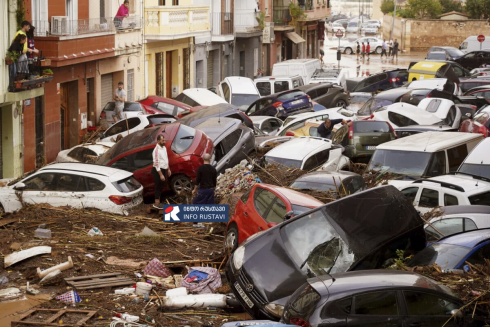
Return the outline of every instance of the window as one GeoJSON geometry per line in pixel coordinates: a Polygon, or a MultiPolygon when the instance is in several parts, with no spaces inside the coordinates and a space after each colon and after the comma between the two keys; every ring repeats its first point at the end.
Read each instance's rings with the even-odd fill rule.
{"type": "Polygon", "coordinates": [[[313,155],[306,160],[302,169],[303,170],[309,171],[317,167],[318,167],[318,163],[315,155],[313,155]]]}
{"type": "Polygon", "coordinates": [[[256,188],[254,195],[254,205],[256,209],[260,216],[264,218],[268,208],[269,208],[271,204],[276,198],[276,196],[272,193],[271,192],[261,188],[256,188]]]}
{"type": "Polygon", "coordinates": [[[112,168],[115,168],[124,170],[129,171],[129,161],[128,159],[129,155],[127,156],[122,158],[118,160],[111,165],[112,168]]]}
{"type": "Polygon", "coordinates": [[[446,206],[459,205],[457,197],[448,194],[444,194],[444,205],[446,206]]]}
{"type": "Polygon", "coordinates": [[[424,188],[422,191],[419,203],[419,206],[432,208],[433,207],[439,206],[439,192],[435,190],[424,188]]]}
{"type": "Polygon", "coordinates": [[[181,124],[177,133],[174,140],[173,141],[171,147],[172,151],[177,154],[180,154],[186,151],[190,147],[194,140],[194,137],[196,133],[196,129],[181,124]]]}
{"type": "Polygon", "coordinates": [[[269,120],[269,121],[273,130],[278,129],[283,125],[279,122],[279,121],[275,119],[273,119],[269,120]]]}
{"type": "Polygon", "coordinates": [[[439,176],[445,174],[446,172],[446,158],[445,151],[440,151],[433,154],[429,163],[428,168],[426,172],[426,175],[431,177],[435,176],[439,176]]]}
{"type": "Polygon", "coordinates": [[[485,192],[487,193],[476,194],[478,195],[471,196],[468,198],[470,202],[471,205],[483,205],[490,206],[490,192],[485,192]]]}
{"type": "Polygon", "coordinates": [[[316,99],[318,97],[318,93],[316,89],[314,90],[309,90],[307,93],[307,95],[309,95],[311,99],[316,99]]]}
{"type": "Polygon", "coordinates": [[[318,96],[321,96],[326,95],[329,91],[330,90],[335,90],[335,88],[323,87],[321,87],[317,89],[318,96]]]}
{"type": "Polygon", "coordinates": [[[153,104],[152,103],[151,107],[155,108],[160,111],[167,114],[175,116],[184,111],[186,110],[184,109],[172,104],[163,102],[158,102],[153,104]]]}
{"type": "Polygon", "coordinates": [[[284,202],[281,199],[277,198],[270,209],[265,220],[269,223],[281,223],[284,221],[284,217],[286,213],[286,206],[284,202]]]}
{"type": "Polygon", "coordinates": [[[293,86],[293,88],[298,88],[296,87],[302,86],[304,85],[303,80],[302,78],[299,78],[292,80],[293,86]]]}
{"type": "Polygon", "coordinates": [[[49,30],[48,6],[48,0],[31,0],[31,6],[32,10],[31,11],[32,23],[36,28],[35,32],[35,36],[46,36],[46,34],[49,30]]]}
{"type": "Polygon", "coordinates": [[[433,99],[429,104],[426,109],[427,112],[433,113],[437,112],[438,109],[442,101],[438,99],[433,99]]]}
{"type": "Polygon", "coordinates": [[[464,71],[461,67],[457,66],[452,66],[453,69],[456,76],[459,77],[464,77],[465,75],[464,71]]]}
{"type": "Polygon", "coordinates": [[[83,148],[81,147],[77,147],[68,153],[68,156],[80,162],[83,162],[83,148]]]}
{"type": "Polygon", "coordinates": [[[111,126],[104,134],[104,137],[110,137],[115,135],[121,133],[128,131],[128,126],[130,130],[131,129],[136,128],[140,123],[141,122],[139,118],[128,118],[130,119],[120,121],[111,126]]]}
{"type": "Polygon", "coordinates": [[[38,174],[24,182],[26,191],[32,190],[33,191],[46,191],[53,190],[54,188],[54,183],[53,183],[55,175],[54,173],[41,173],[43,174],[38,174]]]}
{"type": "Polygon", "coordinates": [[[319,137],[318,136],[318,127],[310,127],[309,130],[309,136],[319,137]]]}
{"type": "Polygon", "coordinates": [[[271,83],[269,82],[257,82],[256,85],[258,89],[261,96],[267,96],[271,94],[271,83]]]}
{"type": "Polygon", "coordinates": [[[141,188],[142,187],[140,183],[132,176],[121,180],[114,183],[113,184],[116,188],[118,190],[123,193],[129,193],[137,190],[141,188]]]}
{"type": "Polygon", "coordinates": [[[416,198],[417,193],[419,189],[418,187],[410,187],[412,188],[408,188],[401,191],[403,195],[405,195],[410,201],[413,204],[416,198]]]}
{"type": "Polygon", "coordinates": [[[223,84],[222,82],[222,87],[224,99],[228,102],[230,101],[230,89],[227,83],[225,81],[223,84]]]}
{"type": "MultiPolygon", "coordinates": [[[[247,203],[251,190],[250,188],[250,190],[241,196],[241,201],[245,204],[247,203]]],[[[257,189],[259,189],[258,187],[257,189]]]]}
{"type": "Polygon", "coordinates": [[[123,111],[126,112],[135,112],[139,111],[144,112],[140,103],[130,102],[125,102],[123,111]]]}
{"type": "Polygon", "coordinates": [[[413,125],[419,125],[418,123],[407,117],[397,113],[391,111],[388,113],[388,117],[390,121],[399,127],[401,127],[413,125]]]}
{"type": "Polygon", "coordinates": [[[321,165],[326,162],[329,158],[329,156],[330,150],[326,149],[328,150],[324,150],[317,153],[315,155],[317,162],[318,165],[321,165]]]}
{"type": "Polygon", "coordinates": [[[455,171],[457,171],[459,167],[466,157],[467,157],[468,153],[467,146],[468,145],[464,144],[457,147],[449,149],[447,151],[449,166],[449,170],[450,172],[455,171]]]}
{"type": "Polygon", "coordinates": [[[348,298],[346,299],[341,300],[337,302],[336,301],[336,306],[340,309],[345,313],[349,314],[351,313],[352,303],[352,298],[348,298]]]}
{"type": "Polygon", "coordinates": [[[241,130],[239,129],[234,131],[224,138],[220,143],[222,144],[224,152],[225,155],[231,151],[234,147],[238,145],[241,135],[241,130]]]}
{"type": "Polygon", "coordinates": [[[150,165],[153,164],[153,159],[152,154],[154,149],[152,148],[150,149],[144,150],[136,153],[134,159],[134,170],[136,170],[150,165]]]}
{"type": "Polygon", "coordinates": [[[433,242],[445,236],[447,236],[465,231],[475,230],[478,228],[475,224],[471,219],[467,218],[449,218],[447,219],[442,219],[432,223],[426,229],[427,238],[429,242],[433,242]]]}
{"type": "MultiPolygon", "coordinates": [[[[80,191],[79,187],[82,183],[83,185],[83,180],[80,176],[76,175],[66,174],[60,174],[59,173],[56,187],[56,191],[73,192],[80,191]]],[[[83,189],[84,191],[84,186],[83,189]]]]}
{"type": "Polygon", "coordinates": [[[451,315],[451,310],[458,309],[461,307],[457,303],[451,302],[438,296],[426,293],[417,292],[403,291],[408,311],[408,314],[413,316],[422,315],[426,316],[429,315],[451,315]]]}
{"type": "Polygon", "coordinates": [[[387,315],[394,316],[398,315],[398,309],[396,297],[396,292],[375,292],[377,293],[372,293],[355,296],[355,314],[366,315],[387,315]]]}
{"type": "Polygon", "coordinates": [[[105,184],[98,180],[93,178],[89,178],[87,177],[85,178],[87,181],[88,191],[101,191],[105,189],[105,184]]]}
{"type": "Polygon", "coordinates": [[[467,260],[469,263],[474,264],[486,265],[487,264],[485,260],[486,258],[490,258],[490,243],[486,245],[482,246],[478,249],[472,254],[470,256],[467,260]]]}
{"type": "Polygon", "coordinates": [[[288,81],[275,81],[274,84],[274,89],[275,93],[281,92],[289,90],[289,85],[288,81]]]}

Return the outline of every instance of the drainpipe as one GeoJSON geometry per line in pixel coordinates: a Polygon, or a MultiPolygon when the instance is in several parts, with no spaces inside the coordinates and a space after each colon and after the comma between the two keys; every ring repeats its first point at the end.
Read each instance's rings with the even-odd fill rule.
{"type": "Polygon", "coordinates": [[[394,0],[394,10],[393,15],[392,26],[390,36],[390,40],[393,40],[394,27],[396,15],[396,10],[397,0],[394,0]]]}

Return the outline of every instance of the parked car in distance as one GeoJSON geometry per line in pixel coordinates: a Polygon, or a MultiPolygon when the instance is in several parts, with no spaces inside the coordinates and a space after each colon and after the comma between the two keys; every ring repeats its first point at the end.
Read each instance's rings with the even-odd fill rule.
{"type": "Polygon", "coordinates": [[[225,104],[220,104],[211,106],[203,110],[187,115],[179,120],[178,122],[187,126],[194,127],[208,119],[212,117],[225,117],[237,119],[241,120],[243,124],[252,129],[253,129],[253,124],[249,117],[237,107],[227,103],[223,103],[225,104]]]}
{"type": "Polygon", "coordinates": [[[333,34],[340,30],[343,34],[345,34],[345,30],[344,26],[340,23],[336,22],[333,22],[330,27],[330,30],[327,26],[327,32],[331,32],[333,34]]]}
{"type": "Polygon", "coordinates": [[[490,230],[486,229],[476,230],[451,235],[443,238],[424,249],[411,258],[406,264],[408,267],[425,266],[436,264],[440,267],[443,272],[455,269],[464,270],[466,263],[482,265],[486,265],[485,258],[490,258],[490,230]]]}
{"type": "Polygon", "coordinates": [[[346,87],[346,79],[349,75],[348,69],[343,68],[339,69],[331,68],[323,68],[315,70],[310,80],[310,84],[315,83],[320,83],[325,82],[335,84],[339,86],[346,87]]]}
{"type": "Polygon", "coordinates": [[[482,135],[485,137],[490,137],[490,107],[485,107],[474,116],[473,119],[468,119],[462,122],[459,131],[469,133],[477,133],[482,135]]]}
{"type": "Polygon", "coordinates": [[[393,69],[395,70],[385,71],[377,74],[371,75],[358,83],[353,89],[352,92],[374,92],[385,91],[391,89],[400,87],[404,85],[408,80],[408,71],[405,69],[393,69]]]}
{"type": "Polygon", "coordinates": [[[425,59],[429,61],[432,60],[443,60],[441,61],[451,60],[447,53],[443,51],[433,51],[428,53],[426,58],[425,59]]]}
{"type": "Polygon", "coordinates": [[[340,51],[346,54],[354,54],[357,48],[357,41],[362,47],[362,42],[366,43],[368,42],[370,43],[370,47],[371,53],[381,54],[383,40],[374,37],[368,36],[370,37],[362,37],[352,42],[350,42],[344,45],[341,44],[339,48],[340,51]]]}
{"type": "Polygon", "coordinates": [[[409,68],[409,74],[408,79],[409,81],[424,80],[429,81],[435,78],[448,78],[454,80],[462,78],[471,77],[470,72],[459,64],[453,61],[433,60],[425,60],[416,63],[409,68]]]}
{"type": "Polygon", "coordinates": [[[211,106],[223,103],[228,103],[224,99],[219,96],[211,91],[204,88],[192,88],[185,90],[176,97],[175,100],[186,104],[192,107],[205,106],[211,106]]]}
{"type": "Polygon", "coordinates": [[[341,24],[344,28],[344,29],[348,27],[347,26],[349,21],[350,20],[346,18],[344,19],[339,19],[333,22],[341,24]]]}
{"type": "Polygon", "coordinates": [[[266,96],[277,93],[297,88],[304,85],[302,76],[296,75],[294,76],[272,76],[256,78],[254,82],[261,96],[266,96]]]}
{"type": "Polygon", "coordinates": [[[297,215],[323,205],[323,203],[310,196],[287,188],[261,183],[255,185],[238,200],[233,216],[228,223],[225,242],[225,248],[235,251],[236,247],[252,235],[275,226],[283,222],[286,218],[290,218],[297,215]]]}
{"type": "Polygon", "coordinates": [[[253,80],[247,77],[235,76],[227,77],[222,81],[218,85],[217,91],[217,95],[223,98],[227,102],[236,106],[241,110],[244,111],[249,107],[249,105],[261,97],[261,96],[253,80]]]}
{"type": "Polygon", "coordinates": [[[490,149],[490,138],[486,138],[481,141],[470,153],[465,159],[461,165],[458,169],[458,172],[480,176],[490,180],[490,157],[488,156],[490,149]]]}
{"type": "Polygon", "coordinates": [[[60,151],[55,159],[55,163],[79,162],[80,163],[93,163],[97,158],[99,156],[104,153],[112,147],[116,143],[112,142],[96,142],[95,144],[87,143],[79,145],[69,149],[60,151]]]}
{"type": "Polygon", "coordinates": [[[332,15],[332,16],[326,19],[326,23],[330,23],[339,21],[340,20],[348,20],[348,16],[343,14],[335,14],[337,15],[332,15]]]}
{"type": "Polygon", "coordinates": [[[369,20],[368,19],[367,24],[376,26],[378,28],[382,27],[381,26],[381,22],[378,20],[369,20]]]}
{"type": "Polygon", "coordinates": [[[290,116],[295,114],[313,111],[313,106],[311,100],[311,98],[302,91],[298,89],[292,89],[294,90],[285,91],[265,97],[263,97],[251,104],[245,112],[246,116],[267,116],[276,117],[283,120],[290,116]]]}
{"type": "Polygon", "coordinates": [[[106,130],[102,133],[99,136],[101,142],[116,142],[118,136],[124,137],[139,130],[150,127],[156,126],[162,124],[171,123],[176,121],[172,115],[164,114],[154,114],[150,115],[141,115],[123,120],[116,123],[112,125],[106,130]]]}
{"type": "Polygon", "coordinates": [[[268,135],[276,135],[283,123],[283,121],[278,118],[267,116],[249,116],[252,121],[255,128],[257,128],[264,133],[268,135]]]}
{"type": "Polygon", "coordinates": [[[350,164],[349,159],[342,154],[342,147],[332,144],[332,141],[318,137],[297,137],[277,146],[264,155],[265,162],[268,164],[277,164],[281,166],[293,169],[298,169],[310,171],[316,168],[327,171],[349,170],[350,164]]]}
{"type": "Polygon", "coordinates": [[[458,84],[454,82],[447,78],[429,78],[431,79],[413,80],[404,86],[408,89],[432,89],[430,90],[438,89],[443,90],[452,94],[458,96],[462,95],[462,91],[458,84]]]}
{"type": "Polygon", "coordinates": [[[299,190],[312,190],[324,192],[328,192],[337,199],[341,196],[354,194],[366,190],[366,186],[363,177],[355,173],[346,171],[333,172],[317,171],[313,171],[298,178],[288,187],[299,190]]]}
{"type": "Polygon", "coordinates": [[[117,169],[81,163],[57,163],[42,167],[34,173],[11,185],[0,187],[0,210],[9,213],[19,210],[23,207],[23,203],[32,204],[46,203],[56,207],[69,206],[76,209],[93,208],[108,212],[119,214],[127,214],[129,210],[141,204],[143,200],[141,184],[134,178],[132,173],[117,169]],[[21,199],[17,195],[18,191],[23,193],[21,199]]]}
{"type": "Polygon", "coordinates": [[[362,27],[361,30],[363,32],[366,34],[377,34],[378,32],[378,27],[375,25],[369,24],[367,25],[362,27]]]}
{"type": "Polygon", "coordinates": [[[238,247],[228,261],[225,274],[233,292],[246,310],[253,318],[279,320],[289,297],[309,278],[355,270],[363,270],[380,268],[389,259],[396,256],[396,250],[415,251],[423,249],[426,241],[423,227],[424,223],[409,201],[392,186],[382,186],[345,197],[297,216],[261,233],[238,247]]]}
{"type": "Polygon", "coordinates": [[[412,126],[398,127],[394,129],[397,138],[401,138],[421,133],[430,132],[456,132],[459,130],[448,126],[442,125],[410,125],[412,126]]]}
{"type": "Polygon", "coordinates": [[[486,36],[484,42],[479,42],[476,35],[474,36],[470,36],[465,39],[460,45],[459,48],[462,52],[466,53],[477,50],[489,48],[490,46],[490,36],[486,36]]]}
{"type": "Polygon", "coordinates": [[[148,114],[167,114],[171,115],[177,119],[182,117],[187,114],[197,111],[205,107],[200,106],[196,107],[192,107],[184,103],[171,99],[161,97],[157,96],[148,96],[144,99],[138,101],[144,108],[148,114]]]}
{"type": "Polygon", "coordinates": [[[122,169],[133,173],[135,178],[142,184],[144,188],[143,195],[149,197],[154,195],[155,186],[151,172],[153,165],[153,161],[152,154],[157,142],[156,142],[158,135],[163,134],[166,141],[165,145],[169,161],[169,167],[171,171],[171,175],[168,183],[172,191],[176,192],[181,191],[192,191],[192,182],[196,177],[198,167],[203,164],[203,154],[213,154],[213,144],[210,138],[200,131],[180,123],[172,123],[145,129],[136,132],[124,138],[103,155],[99,157],[96,163],[102,166],[107,166],[122,169]]]}
{"type": "Polygon", "coordinates": [[[347,25],[346,32],[349,33],[357,33],[359,29],[359,22],[355,21],[350,21],[347,25]]]}
{"type": "MultiPolygon", "coordinates": [[[[115,113],[115,102],[112,101],[107,103],[101,113],[99,117],[99,123],[102,128],[105,129],[109,128],[115,121],[114,117],[115,113]]],[[[124,119],[135,117],[139,115],[145,115],[146,112],[141,104],[137,102],[125,102],[123,111],[122,115],[124,119]]]]}
{"type": "Polygon", "coordinates": [[[310,83],[311,76],[313,75],[314,71],[321,68],[321,63],[319,59],[292,59],[279,62],[274,64],[272,70],[272,76],[287,76],[300,75],[303,79],[304,84],[306,85],[310,83]]]}
{"type": "Polygon", "coordinates": [[[466,232],[472,230],[490,228],[490,206],[482,205],[456,205],[439,208],[442,215],[432,218],[425,227],[428,242],[434,242],[444,237],[459,233],[466,232]]]}
{"type": "Polygon", "coordinates": [[[453,47],[445,46],[433,46],[428,50],[427,55],[428,55],[433,52],[443,52],[447,55],[446,56],[447,59],[441,59],[444,60],[453,61],[463,56],[465,52],[463,52],[457,48],[453,47]]]}
{"type": "Polygon", "coordinates": [[[318,327],[330,325],[332,321],[347,321],[354,326],[372,325],[377,326],[403,326],[402,321],[406,321],[409,325],[432,326],[441,326],[445,324],[452,327],[462,326],[479,326],[485,324],[486,314],[483,310],[472,316],[472,310],[464,309],[465,305],[450,289],[427,277],[411,272],[392,270],[368,270],[333,274],[328,274],[315,278],[311,278],[292,295],[286,304],[281,322],[301,326],[318,327]],[[458,318],[451,317],[456,314],[458,318]]]}
{"type": "Polygon", "coordinates": [[[421,110],[416,106],[411,105],[404,103],[395,103],[393,104],[376,110],[372,116],[372,120],[389,122],[392,127],[395,128],[406,126],[425,124],[434,125],[445,125],[440,118],[432,113],[421,110]]]}
{"type": "Polygon", "coordinates": [[[465,68],[469,70],[473,70],[472,69],[481,67],[482,64],[490,64],[490,50],[478,50],[470,52],[469,52],[457,59],[453,60],[454,61],[458,63],[465,68]]]}
{"type": "Polygon", "coordinates": [[[347,95],[342,87],[335,85],[331,83],[320,83],[318,84],[311,84],[300,87],[298,89],[304,92],[313,100],[327,108],[340,107],[346,108],[349,104],[347,95]]]}
{"type": "Polygon", "coordinates": [[[240,163],[243,159],[247,159],[248,155],[255,149],[255,138],[252,130],[246,126],[242,124],[240,120],[231,118],[212,117],[194,127],[203,132],[212,140],[214,147],[214,153],[215,157],[212,163],[215,167],[218,173],[224,173],[225,169],[233,167],[240,163]]]}

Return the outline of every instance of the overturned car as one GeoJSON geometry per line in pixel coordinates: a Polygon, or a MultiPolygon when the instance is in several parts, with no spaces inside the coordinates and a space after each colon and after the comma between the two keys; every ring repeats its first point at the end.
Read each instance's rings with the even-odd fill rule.
{"type": "Polygon", "coordinates": [[[375,269],[387,265],[387,260],[396,257],[396,250],[419,251],[425,247],[424,223],[408,199],[393,186],[384,186],[352,195],[301,214],[277,226],[253,236],[239,246],[227,262],[226,275],[231,288],[249,314],[256,319],[265,319],[280,320],[285,304],[294,291],[309,278],[319,276],[355,270],[375,269]]]}

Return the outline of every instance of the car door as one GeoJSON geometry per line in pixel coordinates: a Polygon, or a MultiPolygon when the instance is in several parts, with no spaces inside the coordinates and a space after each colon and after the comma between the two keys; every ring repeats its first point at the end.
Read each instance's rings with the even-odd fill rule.
{"type": "Polygon", "coordinates": [[[54,202],[53,206],[61,206],[68,205],[74,208],[82,208],[84,207],[83,203],[86,196],[86,189],[85,184],[84,177],[79,175],[66,173],[56,173],[56,184],[54,188],[54,192],[47,194],[47,197],[49,197],[49,203],[54,202]]]}
{"type": "Polygon", "coordinates": [[[95,208],[103,210],[109,205],[113,205],[109,198],[110,194],[108,190],[106,189],[106,185],[101,181],[97,179],[90,177],[83,177],[83,181],[85,184],[85,196],[83,199],[83,208],[95,208]]]}
{"type": "MultiPolygon", "coordinates": [[[[25,184],[25,188],[21,191],[16,191],[21,197],[23,201],[28,204],[50,203],[57,203],[57,199],[49,197],[52,195],[56,195],[55,187],[57,178],[56,173],[52,172],[42,172],[35,175],[21,181],[21,182],[25,184]]],[[[16,196],[12,196],[11,202],[20,202],[18,198],[13,199],[16,196]]],[[[17,206],[12,204],[12,208],[17,206]]]]}
{"type": "Polygon", "coordinates": [[[273,203],[276,199],[276,196],[270,191],[259,186],[255,188],[253,195],[253,201],[247,201],[247,205],[245,206],[244,215],[248,221],[243,224],[244,233],[247,238],[252,235],[257,233],[260,231],[268,228],[265,219],[269,210],[273,203]]]}
{"type": "Polygon", "coordinates": [[[409,187],[404,189],[403,190],[402,188],[401,193],[407,197],[412,204],[412,205],[416,206],[417,203],[418,205],[418,200],[420,197],[419,191],[420,191],[419,187],[409,187]]]}
{"type": "Polygon", "coordinates": [[[216,170],[217,168],[218,173],[223,172],[228,168],[233,167],[247,156],[242,151],[241,135],[242,133],[241,129],[237,129],[229,134],[220,141],[215,147],[220,149],[221,153],[220,154],[221,159],[217,163],[216,170]]]}
{"type": "Polygon", "coordinates": [[[369,326],[398,327],[402,327],[402,322],[400,314],[400,308],[396,290],[388,290],[386,291],[370,292],[354,296],[353,303],[354,308],[347,317],[347,326],[369,326]]]}
{"type": "Polygon", "coordinates": [[[451,319],[451,311],[455,309],[459,311],[461,304],[445,298],[439,295],[417,291],[402,291],[403,297],[405,302],[406,314],[402,319],[405,327],[430,327],[437,326],[458,327],[459,325],[455,319],[451,319]]]}
{"type": "Polygon", "coordinates": [[[322,86],[316,89],[317,93],[317,98],[314,100],[327,108],[333,107],[332,106],[332,100],[333,88],[329,88],[328,86],[322,86]]]}
{"type": "Polygon", "coordinates": [[[425,186],[422,189],[418,203],[415,207],[418,210],[423,214],[431,210],[436,207],[442,205],[442,202],[440,198],[441,193],[438,190],[425,186]]]}

